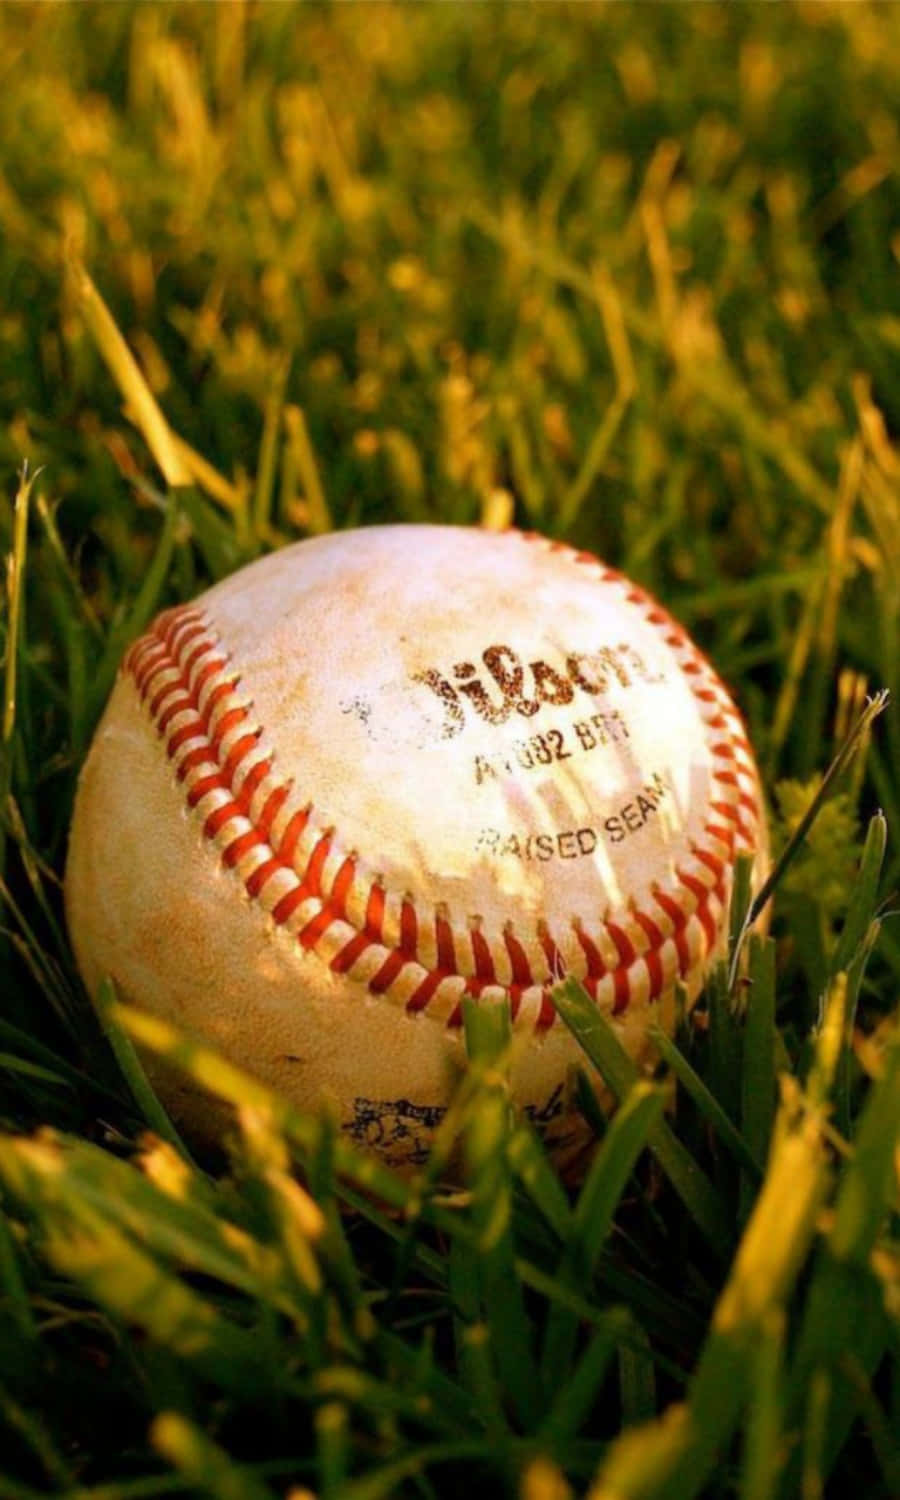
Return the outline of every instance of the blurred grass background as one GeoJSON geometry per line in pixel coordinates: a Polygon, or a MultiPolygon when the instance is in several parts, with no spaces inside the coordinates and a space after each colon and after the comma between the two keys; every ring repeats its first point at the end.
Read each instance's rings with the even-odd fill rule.
{"type": "MultiPolygon", "coordinates": [[[[8,855],[0,1117],[18,1129],[46,1122],[125,1150],[136,1119],[70,977],[56,890],[75,780],[109,681],[107,668],[142,607],[185,597],[264,549],[329,527],[389,520],[515,521],[588,546],[645,584],[687,625],[738,694],[763,766],[780,839],[796,821],[867,692],[900,687],[900,179],[900,8],[888,5],[162,4],[6,4],[0,17],[0,548],[15,559],[8,590],[3,777],[8,855]],[[172,510],[149,449],[131,422],[86,320],[80,265],[86,265],[180,441],[196,487],[172,510]],[[26,533],[15,477],[24,461],[41,468],[26,533]]],[[[161,1472],[143,1478],[149,1413],[176,1408],[200,1424],[191,1441],[170,1426],[155,1446],[199,1492],[259,1493],[196,1435],[229,1427],[200,1376],[178,1388],[177,1359],[158,1326],[147,1348],[129,1342],[129,1318],[66,1264],[82,1291],[48,1278],[39,1255],[16,1277],[17,1229],[0,1255],[13,1324],[30,1349],[37,1319],[51,1342],[29,1370],[29,1398],[0,1401],[16,1449],[0,1493],[62,1492],[163,1493],[161,1472]],[[110,1374],[130,1456],[103,1427],[98,1379],[76,1395],[76,1370],[92,1360],[110,1374]],[[56,1393],[40,1419],[38,1387],[56,1393]]],[[[852,945],[836,943],[855,890],[864,822],[881,806],[891,832],[880,890],[895,891],[900,873],[900,725],[890,709],[779,891],[778,1063],[809,1083],[811,1029],[852,945]]],[[[692,1232],[666,1197],[639,1210],[629,1242],[654,1293],[606,1270],[643,1331],[619,1358],[611,1421],[628,1427],[664,1407],[696,1357],[725,1269],[700,1261],[677,1338],[678,1245],[692,1232]]],[[[803,1500],[818,1495],[838,1454],[823,1458],[830,1399],[811,1378],[810,1338],[792,1379],[812,1395],[798,1418],[769,1319],[744,1469],[725,1465],[710,1492],[756,1500],[802,1485],[791,1457],[801,1445],[803,1500]]],[[[363,1483],[393,1441],[384,1393],[350,1396],[309,1395],[310,1485],[325,1495],[429,1492],[428,1463],[363,1483]]],[[[893,1372],[870,1390],[871,1359],[844,1402],[848,1425],[864,1411],[833,1482],[838,1495],[861,1473],[873,1497],[891,1496],[897,1469],[896,1264],[892,1309],[855,1314],[894,1348],[893,1372]]],[[[472,1349],[461,1360],[503,1461],[476,1474],[543,1500],[587,1479],[611,1433],[595,1416],[583,1448],[510,1446],[472,1349]]],[[[859,1027],[847,1010],[838,1126],[851,1135],[896,1004],[900,941],[886,922],[863,991],[859,1027]]],[[[331,1250],[346,1305],[396,1304],[409,1267],[447,1290],[425,1250],[387,1252],[391,1231],[361,1242],[367,1292],[355,1303],[341,1251],[331,1250]]],[[[738,1169],[709,1160],[703,1109],[688,1132],[727,1207],[750,1202],[738,1169]]],[[[711,1081],[735,1119],[736,1067],[717,1061],[714,1023],[711,1081]]],[[[456,1242],[454,1307],[478,1306],[456,1242]]],[[[291,1429],[290,1404],[265,1427],[280,1454],[291,1429]]],[[[11,1336],[0,1378],[23,1372],[23,1354],[11,1336]]],[[[548,1232],[515,1220],[531,1256],[548,1232]]],[[[443,1300],[431,1328],[446,1372],[443,1300]]],[[[874,888],[853,929],[858,938],[876,916],[874,888]]],[[[262,1451],[239,1424],[238,1451],[262,1451]]],[[[778,1316],[797,1317],[787,1289],[778,1316]]]]}

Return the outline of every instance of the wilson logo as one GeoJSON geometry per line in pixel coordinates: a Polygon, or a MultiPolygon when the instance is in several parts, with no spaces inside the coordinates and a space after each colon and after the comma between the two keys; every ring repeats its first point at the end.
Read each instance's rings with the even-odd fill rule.
{"type": "Polygon", "coordinates": [[[465,727],[467,710],[492,726],[504,725],[514,714],[526,719],[533,717],[545,705],[562,706],[572,703],[578,693],[595,698],[605,696],[613,683],[626,690],[637,683],[661,683],[663,675],[651,673],[638,651],[625,643],[588,652],[571,652],[556,667],[542,658],[527,663],[508,645],[492,645],[482,653],[483,675],[475,664],[466,660],[453,666],[448,676],[434,668],[415,674],[412,680],[431,689],[445,710],[441,733],[443,739],[457,736],[465,727]]]}

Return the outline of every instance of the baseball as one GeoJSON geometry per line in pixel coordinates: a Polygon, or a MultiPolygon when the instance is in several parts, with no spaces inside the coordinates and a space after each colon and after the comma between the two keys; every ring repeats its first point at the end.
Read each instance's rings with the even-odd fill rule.
{"type": "MultiPolygon", "coordinates": [[[[676,981],[695,998],[711,958],[722,950],[735,857],[747,850],[764,866],[765,834],[757,771],[740,717],[724,685],[679,625],[647,594],[593,556],[532,535],[402,524],[334,534],[302,542],[253,563],[186,606],[166,610],[127,653],[78,785],[65,884],[68,922],[78,963],[89,991],[109,974],[123,999],[173,1021],[309,1110],[329,1099],[348,1135],[402,1168],[420,1164],[465,1065],[461,999],[508,998],[513,1028],[512,1093],[562,1167],[584,1148],[588,1131],[573,1102],[574,1069],[586,1060],[552,1007],[551,986],[564,974],[577,976],[638,1062],[649,1056],[648,1023],[672,1024],[676,981]]],[[[152,1075],[175,1119],[198,1134],[215,1130],[218,1109],[188,1080],[154,1066],[152,1075]]]]}

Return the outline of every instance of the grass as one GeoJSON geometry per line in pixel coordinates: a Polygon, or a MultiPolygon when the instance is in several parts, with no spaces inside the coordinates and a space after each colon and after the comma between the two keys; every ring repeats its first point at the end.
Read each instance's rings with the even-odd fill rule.
{"type": "Polygon", "coordinates": [[[862,715],[866,698],[900,688],[900,302],[898,213],[900,12],[877,4],[683,7],[19,4],[0,9],[0,541],[8,560],[3,636],[0,1102],[0,1497],[115,1500],[168,1494],[356,1500],[460,1494],[779,1500],[900,1494],[899,941],[890,916],[900,873],[900,729],[895,709],[862,715]],[[465,1187],[443,1188],[438,1163],[411,1185],[223,1063],[105,995],[95,1012],[81,993],[62,926],[59,879],[76,776],[124,648],[152,614],[275,545],[333,527],[403,519],[505,524],[510,518],[596,550],[665,600],[736,690],[762,763],[781,862],[770,937],[744,933],[745,891],[732,916],[732,962],[713,973],[696,1020],[661,1042],[660,1076],[642,1080],[574,984],[558,992],[559,1011],[620,1100],[579,1194],[566,1192],[506,1094],[507,1018],[475,1007],[465,1020],[472,1067],[438,1149],[463,1141],[465,1187]],[[148,1091],[133,1043],[171,1054],[238,1109],[221,1161],[192,1160],[148,1091]],[[857,725],[855,752],[822,780],[857,725]]]}

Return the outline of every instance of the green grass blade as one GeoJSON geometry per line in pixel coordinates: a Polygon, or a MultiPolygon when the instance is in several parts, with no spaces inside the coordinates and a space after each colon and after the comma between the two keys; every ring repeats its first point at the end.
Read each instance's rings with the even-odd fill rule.
{"type": "Polygon", "coordinates": [[[618,1352],[619,1378],[623,1426],[627,1428],[646,1422],[654,1416],[657,1408],[657,1395],[654,1363],[649,1340],[645,1332],[641,1331],[640,1342],[643,1347],[635,1347],[633,1342],[620,1344],[618,1352]]]}
{"type": "MultiPolygon", "coordinates": [[[[216,1212],[222,1208],[209,1186],[176,1158],[176,1171],[169,1169],[166,1192],[131,1165],[77,1138],[53,1137],[34,1143],[16,1138],[0,1138],[10,1184],[32,1182],[33,1196],[50,1214],[64,1215],[74,1201],[90,1215],[92,1224],[106,1224],[111,1234],[119,1233],[150,1252],[162,1262],[184,1267],[261,1301],[269,1300],[287,1315],[297,1314],[292,1285],[273,1246],[258,1240],[216,1212]],[[54,1172],[61,1178],[56,1195],[50,1194],[54,1172]],[[42,1190],[36,1174],[42,1171],[46,1182],[42,1190]]],[[[33,1200],[20,1194],[18,1199],[26,1205],[33,1200]]]]}
{"type": "Polygon", "coordinates": [[[734,868],[733,886],[729,908],[729,956],[733,954],[739,945],[753,895],[754,857],[745,852],[738,855],[734,868]]]}
{"type": "Polygon", "coordinates": [[[526,1122],[520,1120],[510,1135],[507,1148],[509,1164],[528,1195],[554,1233],[563,1241],[568,1237],[572,1221],[572,1211],[565,1191],[534,1129],[526,1122]]]}
{"type": "Polygon", "coordinates": [[[848,1356],[868,1379],[872,1377],[885,1349],[887,1333],[880,1311],[885,1293],[873,1273],[871,1258],[879,1233],[895,1202],[895,1157],[900,1144],[900,1031],[896,1030],[884,1054],[882,1075],[872,1090],[861,1117],[853,1155],[844,1165],[838,1185],[832,1226],[814,1275],[799,1332],[788,1397],[795,1411],[803,1403],[817,1370],[829,1371],[828,1402],[824,1431],[815,1448],[815,1462],[828,1473],[857,1410],[854,1392],[842,1365],[848,1356]]]}
{"type": "Polygon", "coordinates": [[[457,1365],[461,1379],[494,1441],[500,1442],[508,1431],[500,1386],[490,1352],[488,1331],[481,1317],[480,1281],[476,1257],[472,1250],[456,1240],[450,1248],[449,1285],[452,1306],[457,1365]]]}
{"type": "Polygon", "coordinates": [[[887,706],[889,695],[886,690],[875,695],[867,704],[847,735],[830,764],[808,807],[781,852],[750,906],[741,936],[735,947],[731,962],[731,988],[733,986],[744,938],[764,909],[785,873],[798,854],[808,833],[832,787],[849,764],[861,743],[866,741],[875,721],[887,706]]]}
{"type": "Polygon", "coordinates": [[[881,813],[876,813],[869,822],[865,843],[858,873],[851,892],[850,902],[841,935],[832,955],[830,966],[831,976],[848,969],[869,931],[875,912],[879,882],[887,843],[887,823],[881,813]]]}
{"type": "Polygon", "coordinates": [[[208,1495],[217,1500],[275,1500],[275,1493],[258,1477],[236,1463],[194,1423],[173,1412],[163,1412],[154,1420],[150,1435],[151,1443],[163,1457],[179,1471],[190,1484],[193,1491],[208,1495]]]}
{"type": "Polygon", "coordinates": [[[741,1031],[734,990],[725,960],[714,963],[706,985],[709,1019],[708,1040],[709,1056],[708,1081],[710,1090],[723,1109],[738,1097],[739,1091],[741,1048],[741,1031]]]}
{"type": "Polygon", "coordinates": [[[84,1089],[92,1089],[111,1103],[122,1104],[121,1096],[105,1086],[101,1079],[93,1077],[73,1065],[52,1048],[45,1045],[36,1037],[0,1018],[0,1042],[10,1049],[15,1049],[15,1055],[29,1057],[72,1086],[84,1089]]]}
{"type": "Polygon", "coordinates": [[[612,1445],[590,1496],[596,1500],[689,1500],[699,1495],[721,1452],[731,1439],[749,1395],[754,1353],[771,1314],[785,1303],[810,1247],[830,1177],[820,1122],[801,1098],[789,1095],[781,1110],[768,1172],[714,1314],[710,1331],[684,1407],[669,1412],[662,1420],[629,1429],[612,1445]]]}
{"type": "Polygon", "coordinates": [[[834,1226],[829,1237],[829,1252],[841,1261],[863,1263],[867,1258],[886,1213],[892,1204],[897,1147],[900,1143],[900,1028],[895,1024],[894,1033],[884,1053],[883,1070],[866,1102],[856,1134],[854,1152],[842,1175],[836,1201],[834,1226]]]}
{"type": "Polygon", "coordinates": [[[740,1500],[774,1500],[783,1459],[783,1404],[784,1318],[780,1309],[773,1309],[762,1324],[758,1347],[753,1358],[748,1405],[745,1423],[740,1486],[740,1500]]]}
{"type": "MultiPolygon", "coordinates": [[[[757,1167],[765,1164],[768,1155],[776,1107],[775,945],[771,939],[752,933],[749,940],[747,1004],[743,1038],[741,1080],[741,1113],[742,1135],[757,1167]]],[[[758,1187],[758,1176],[753,1170],[742,1175],[740,1218],[744,1222],[758,1187]]]]}
{"type": "Polygon", "coordinates": [[[317,1409],[314,1419],[318,1474],[321,1495],[326,1499],[340,1493],[348,1474],[349,1464],[348,1424],[346,1407],[340,1402],[328,1401],[317,1409]]]}
{"type": "Polygon", "coordinates": [[[124,1078],[147,1124],[164,1140],[168,1141],[187,1161],[191,1160],[189,1152],[151,1085],[131,1039],[118,1022],[116,996],[111,981],[104,978],[99,987],[95,1000],[95,1008],[102,1028],[124,1078]]]}
{"type": "MultiPolygon", "coordinates": [[[[690,1214],[713,1248],[723,1257],[728,1254],[731,1236],[727,1211],[708,1178],[690,1154],[663,1121],[652,1128],[648,1138],[648,1145],[690,1214]]],[[[577,981],[568,979],[554,989],[553,998],[558,1012],[621,1103],[639,1078],[638,1071],[619,1041],[612,1027],[577,981]]]]}
{"type": "Polygon", "coordinates": [[[265,1369],[265,1351],[258,1338],[226,1321],[210,1303],[169,1272],[81,1198],[73,1184],[59,1172],[59,1154],[51,1143],[0,1138],[0,1179],[36,1225],[42,1255],[58,1272],[73,1279],[96,1302],[128,1325],[138,1328],[180,1358],[195,1363],[198,1369],[225,1389],[246,1390],[258,1381],[261,1389],[277,1383],[277,1371],[265,1369]]]}
{"type": "Polygon", "coordinates": [[[700,1114],[706,1119],[721,1142],[752,1179],[758,1182],[762,1175],[762,1164],[752,1151],[748,1143],[718,1102],[716,1098],[673,1041],[659,1027],[653,1027],[650,1033],[655,1047],[663,1060],[671,1069],[687,1093],[694,1101],[700,1114]]]}
{"type": "Polygon", "coordinates": [[[389,1378],[398,1378],[409,1383],[416,1398],[424,1396],[443,1421],[454,1424],[461,1433],[485,1426],[484,1413],[458,1380],[450,1378],[438,1364],[428,1344],[424,1340],[419,1349],[414,1349],[401,1337],[380,1329],[376,1336],[376,1346],[382,1358],[382,1366],[389,1378]]]}
{"type": "Polygon", "coordinates": [[[367,1473],[348,1481],[330,1500],[391,1500],[401,1492],[397,1487],[407,1479],[418,1480],[420,1487],[424,1484],[429,1470],[442,1464],[459,1464],[469,1460],[480,1467],[487,1463],[495,1467],[500,1456],[490,1440],[469,1439],[452,1442],[415,1447],[404,1455],[383,1465],[373,1466],[367,1473]]]}
{"type": "Polygon", "coordinates": [[[508,1080],[508,1062],[511,1036],[508,1003],[494,1006],[464,1000],[464,1024],[470,1064],[480,1075],[480,1086],[467,1117],[464,1141],[468,1184],[472,1193],[471,1216],[477,1236],[477,1262],[480,1288],[490,1345],[500,1380],[509,1393],[520,1425],[527,1431],[533,1429],[539,1419],[540,1387],[533,1351],[533,1334],[515,1267],[515,1252],[512,1234],[512,1188],[507,1151],[512,1122],[508,1080]]]}
{"type": "Polygon", "coordinates": [[[278,452],[278,436],[282,421],[286,386],[290,365],[289,357],[284,356],[277,360],[270,376],[270,386],[264,405],[264,420],[256,471],[256,480],[252,503],[252,519],[255,536],[262,541],[271,527],[273,499],[278,452]]]}
{"type": "Polygon", "coordinates": [[[155,552],[138,594],[127,616],[111,629],[100,663],[96,670],[92,688],[90,721],[95,722],[110,692],[126,647],[140,635],[159,608],[162,592],[171,563],[174,551],[180,502],[177,491],[171,491],[166,505],[163,524],[157,543],[155,552]]]}
{"type": "Polygon", "coordinates": [[[595,1155],[576,1203],[573,1225],[568,1244],[574,1275],[586,1278],[591,1276],[602,1246],[612,1226],[614,1214],[638,1157],[647,1144],[663,1113],[664,1097],[661,1090],[646,1081],[638,1080],[616,1113],[605,1138],[595,1155]]]}
{"type": "Polygon", "coordinates": [[[28,546],[28,517],[31,492],[37,475],[29,475],[26,464],[22,469],[14,503],[12,549],[7,558],[5,585],[6,602],[5,659],[3,689],[2,737],[0,741],[0,880],[6,876],[6,807],[13,785],[14,739],[16,731],[17,702],[20,689],[21,649],[24,632],[25,575],[28,546]]]}
{"type": "Polygon", "coordinates": [[[624,1310],[615,1308],[606,1314],[593,1333],[585,1349],[567,1377],[552,1392],[548,1392],[549,1408],[539,1428],[538,1437],[554,1451],[563,1454],[567,1443],[572,1441],[586,1420],[601,1388],[616,1350],[623,1348],[624,1334],[633,1332],[632,1320],[624,1310]]]}
{"type": "Polygon", "coordinates": [[[29,1411],[0,1384],[0,1415],[7,1427],[30,1451],[33,1457],[50,1480],[64,1493],[74,1488],[74,1476],[69,1464],[59,1451],[59,1447],[47,1425],[38,1415],[29,1411]]]}
{"type": "Polygon", "coordinates": [[[29,1342],[36,1342],[38,1331],[28,1295],[25,1281],[19,1263],[19,1256],[11,1229],[10,1220],[0,1195],[0,1294],[10,1317],[21,1336],[29,1342]]]}
{"type": "MultiPolygon", "coordinates": [[[[573,1223],[562,1253],[558,1273],[561,1282],[575,1289],[590,1286],[598,1258],[611,1228],[615,1212],[641,1151],[646,1147],[652,1131],[662,1116],[663,1100],[662,1092],[645,1081],[638,1081],[614,1117],[606,1137],[595,1155],[576,1204],[573,1223]]],[[[568,1310],[556,1304],[550,1308],[541,1363],[542,1378],[547,1395],[558,1390],[571,1365],[577,1334],[578,1322],[568,1310]]]]}
{"type": "Polygon", "coordinates": [[[6,1071],[47,1083],[56,1087],[71,1088],[71,1080],[52,1070],[40,1064],[34,1063],[12,1054],[0,1051],[0,1071],[6,1071]]]}

